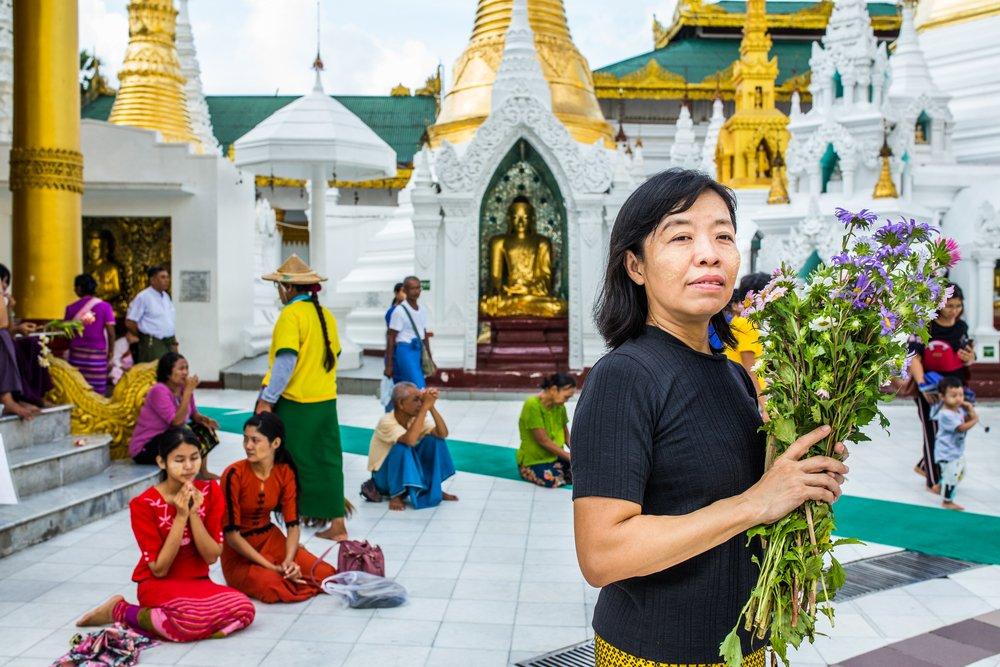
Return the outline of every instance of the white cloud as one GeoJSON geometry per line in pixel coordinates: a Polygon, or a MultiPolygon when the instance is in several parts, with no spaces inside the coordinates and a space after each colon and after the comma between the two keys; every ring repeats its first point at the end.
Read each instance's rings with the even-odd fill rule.
{"type": "Polygon", "coordinates": [[[102,69],[110,85],[117,86],[117,73],[123,61],[128,41],[128,22],[123,0],[79,0],[79,49],[96,52],[102,61],[102,69]]]}

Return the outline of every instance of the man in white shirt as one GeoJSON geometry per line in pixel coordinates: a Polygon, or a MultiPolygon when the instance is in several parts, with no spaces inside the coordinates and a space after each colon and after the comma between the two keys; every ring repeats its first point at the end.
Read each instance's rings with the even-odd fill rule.
{"type": "Polygon", "coordinates": [[[421,365],[422,348],[426,347],[428,355],[430,354],[429,338],[427,330],[428,321],[426,308],[421,308],[418,302],[421,292],[421,283],[418,277],[409,276],[403,280],[403,289],[407,298],[393,310],[390,318],[385,363],[384,375],[393,379],[394,382],[411,382],[422,390],[426,384],[421,365]]]}
{"type": "Polygon", "coordinates": [[[130,304],[126,316],[126,327],[131,336],[137,339],[133,347],[132,354],[134,363],[140,363],[159,360],[167,352],[177,352],[178,343],[175,337],[176,318],[174,305],[168,292],[170,285],[170,275],[168,270],[161,266],[154,266],[147,270],[149,286],[137,294],[130,304]]]}

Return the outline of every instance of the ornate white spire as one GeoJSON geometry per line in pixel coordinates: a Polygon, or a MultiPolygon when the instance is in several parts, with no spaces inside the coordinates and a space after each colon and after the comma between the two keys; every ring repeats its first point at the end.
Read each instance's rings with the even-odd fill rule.
{"type": "Polygon", "coordinates": [[[810,65],[812,74],[810,87],[815,104],[827,108],[841,98],[846,106],[878,103],[885,80],[885,72],[878,59],[879,46],[872,27],[865,0],[835,0],[834,8],[820,44],[814,42],[810,65]],[[868,85],[872,86],[872,99],[868,98],[868,85]]]}
{"type": "Polygon", "coordinates": [[[693,168],[699,167],[701,160],[693,128],[693,122],[687,104],[682,104],[679,116],[675,125],[675,131],[674,142],[671,147],[670,154],[670,163],[672,167],[693,168]]]}
{"type": "Polygon", "coordinates": [[[499,109],[512,97],[530,97],[535,99],[550,111],[552,107],[551,91],[543,73],[534,42],[534,36],[528,20],[527,0],[513,0],[511,21],[505,37],[505,45],[502,59],[492,90],[491,110],[495,111],[499,109]]]}
{"type": "Polygon", "coordinates": [[[802,115],[801,104],[801,99],[799,91],[796,89],[792,92],[790,107],[790,113],[789,115],[790,119],[798,118],[802,115]]]}
{"type": "Polygon", "coordinates": [[[723,103],[721,99],[717,97],[713,103],[712,115],[707,130],[701,156],[701,170],[715,177],[717,173],[716,156],[716,150],[720,131],[725,121],[723,113],[723,103]]]}
{"type": "Polygon", "coordinates": [[[201,143],[206,153],[219,155],[221,151],[214,133],[200,78],[200,71],[188,11],[188,0],[177,0],[178,15],[176,26],[176,48],[183,75],[186,79],[184,90],[188,112],[191,122],[192,130],[201,143]]]}
{"type": "Polygon", "coordinates": [[[921,49],[918,36],[914,24],[914,8],[912,2],[904,1],[902,5],[902,24],[890,62],[891,82],[889,88],[890,98],[915,97],[924,94],[940,94],[932,79],[921,49]]]}
{"type": "Polygon", "coordinates": [[[0,0],[0,142],[7,142],[11,141],[13,112],[13,0],[0,0]]]}

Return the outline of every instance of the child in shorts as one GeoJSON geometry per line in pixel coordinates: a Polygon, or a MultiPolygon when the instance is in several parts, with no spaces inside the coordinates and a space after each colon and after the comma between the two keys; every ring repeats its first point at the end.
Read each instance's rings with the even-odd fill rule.
{"type": "Polygon", "coordinates": [[[955,503],[954,499],[958,484],[964,474],[965,462],[964,456],[966,432],[978,423],[979,418],[972,403],[966,400],[964,385],[960,379],[953,377],[943,377],[939,383],[938,388],[940,399],[931,409],[931,419],[937,422],[934,457],[941,470],[940,483],[943,507],[952,510],[965,510],[962,506],[955,503]]]}

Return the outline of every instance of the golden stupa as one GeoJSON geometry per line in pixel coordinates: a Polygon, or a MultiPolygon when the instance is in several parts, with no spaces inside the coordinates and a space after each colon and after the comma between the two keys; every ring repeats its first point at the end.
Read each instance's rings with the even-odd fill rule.
{"type": "MultiPolygon", "coordinates": [[[[562,0],[528,0],[528,13],[544,75],[551,89],[553,111],[576,140],[587,143],[603,140],[612,145],[612,130],[602,114],[595,94],[591,69],[572,41],[562,0]]],[[[430,143],[436,147],[444,139],[457,143],[469,140],[490,112],[492,88],[502,59],[505,37],[511,18],[513,0],[479,0],[475,22],[469,44],[454,66],[453,83],[442,104],[442,109],[435,125],[429,128],[430,143]]]]}
{"type": "Polygon", "coordinates": [[[918,3],[915,18],[916,28],[920,31],[978,19],[1000,14],[1000,1],[996,0],[922,0],[918,3]]]}
{"type": "Polygon", "coordinates": [[[175,45],[176,19],[178,13],[171,0],[130,0],[128,5],[129,23],[129,41],[123,65],[119,73],[120,86],[108,120],[112,123],[159,131],[166,142],[189,142],[199,154],[204,150],[193,132],[187,108],[184,90],[185,79],[182,73],[175,45]]]}

